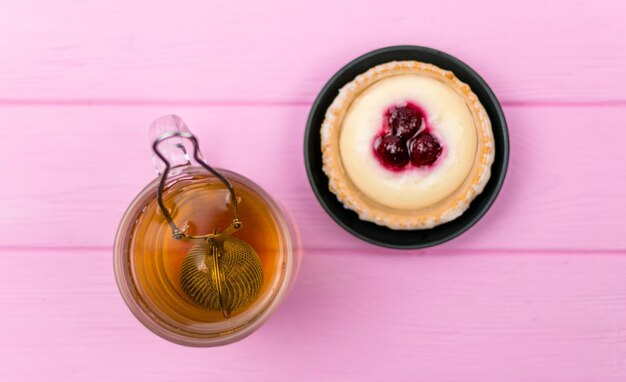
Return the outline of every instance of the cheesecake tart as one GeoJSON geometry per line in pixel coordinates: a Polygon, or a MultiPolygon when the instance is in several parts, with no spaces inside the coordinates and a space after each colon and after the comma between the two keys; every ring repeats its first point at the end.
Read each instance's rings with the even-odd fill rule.
{"type": "Polygon", "coordinates": [[[431,64],[415,61],[394,61],[378,65],[357,76],[343,87],[327,110],[321,128],[321,143],[323,170],[329,180],[329,188],[345,207],[356,212],[360,219],[398,230],[428,229],[453,220],[463,214],[474,198],[482,192],[490,177],[495,151],[491,122],[483,106],[468,85],[459,80],[453,73],[431,64]]]}

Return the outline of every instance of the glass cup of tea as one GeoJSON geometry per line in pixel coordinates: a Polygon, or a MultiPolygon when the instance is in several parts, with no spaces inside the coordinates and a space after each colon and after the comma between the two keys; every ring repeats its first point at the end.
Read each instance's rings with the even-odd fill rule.
{"type": "Polygon", "coordinates": [[[154,153],[153,160],[159,176],[147,185],[133,200],[123,217],[117,232],[114,248],[114,266],[117,283],[123,298],[131,311],[142,324],[161,337],[176,343],[191,346],[217,346],[240,340],[258,329],[280,305],[295,278],[300,260],[297,232],[288,214],[259,186],[247,178],[231,171],[213,168],[204,161],[196,139],[179,117],[170,115],[157,119],[151,126],[154,153]]]}

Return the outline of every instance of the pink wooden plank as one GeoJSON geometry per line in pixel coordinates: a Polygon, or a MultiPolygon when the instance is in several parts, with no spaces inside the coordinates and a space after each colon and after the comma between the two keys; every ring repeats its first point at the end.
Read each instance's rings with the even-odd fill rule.
{"type": "Polygon", "coordinates": [[[498,256],[444,254],[417,256],[307,253],[297,283],[285,303],[261,330],[239,343],[220,348],[194,349],[173,345],[153,335],[134,319],[116,290],[111,269],[111,254],[109,250],[0,251],[0,360],[0,379],[8,381],[77,380],[234,380],[272,381],[369,380],[485,381],[620,382],[626,380],[626,277],[626,257],[597,253],[593,256],[502,254],[498,256]]]}
{"type": "MultiPolygon", "coordinates": [[[[4,121],[0,169],[6,185],[0,189],[0,246],[110,247],[120,218],[132,199],[154,175],[151,165],[147,128],[152,119],[168,112],[179,113],[199,137],[206,156],[211,163],[235,170],[253,179],[275,196],[293,213],[302,233],[303,245],[306,249],[372,251],[377,249],[352,237],[332,222],[317,203],[309,187],[304,170],[302,151],[303,130],[309,106],[254,106],[188,107],[163,105],[150,107],[93,106],[89,107],[0,107],[0,120],[4,121]]],[[[626,108],[614,107],[582,108],[572,107],[506,107],[505,111],[510,124],[512,154],[509,176],[499,199],[485,218],[468,233],[443,247],[452,250],[514,249],[523,250],[626,250],[623,219],[626,214],[626,163],[623,159],[624,130],[616,129],[618,121],[626,119],[626,108]]]]}
{"type": "Polygon", "coordinates": [[[173,100],[255,102],[310,102],[326,80],[342,65],[364,52],[387,45],[412,44],[431,46],[447,51],[465,60],[482,74],[505,102],[552,101],[599,102],[624,102],[626,47],[625,1],[528,0],[511,3],[486,0],[460,1],[431,1],[399,0],[381,7],[380,1],[350,1],[332,2],[276,0],[260,2],[208,2],[197,0],[170,3],[131,1],[66,0],[54,2],[0,1],[0,100],[77,100],[92,99],[115,102],[121,99],[136,101],[173,100]]]}

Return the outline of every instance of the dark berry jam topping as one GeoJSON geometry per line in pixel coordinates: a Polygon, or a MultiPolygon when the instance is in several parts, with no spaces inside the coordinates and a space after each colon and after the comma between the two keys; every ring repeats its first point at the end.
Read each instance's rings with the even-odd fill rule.
{"type": "Polygon", "coordinates": [[[428,126],[426,113],[418,106],[409,102],[404,106],[392,106],[385,112],[382,129],[376,136],[373,143],[375,156],[387,168],[394,171],[399,171],[409,167],[422,167],[432,166],[440,156],[443,150],[441,143],[431,132],[432,129],[428,126]]]}

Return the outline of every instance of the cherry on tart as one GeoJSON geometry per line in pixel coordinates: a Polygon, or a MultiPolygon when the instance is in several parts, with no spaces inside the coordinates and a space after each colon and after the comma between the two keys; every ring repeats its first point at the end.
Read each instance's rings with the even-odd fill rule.
{"type": "Polygon", "coordinates": [[[481,193],[487,183],[494,158],[494,141],[489,118],[484,108],[468,85],[457,79],[453,73],[430,64],[414,61],[394,61],[376,66],[361,74],[343,87],[328,109],[321,127],[321,142],[323,170],[329,179],[329,189],[345,207],[356,212],[360,219],[398,230],[428,229],[455,219],[464,212],[475,197],[481,193]]]}
{"type": "Polygon", "coordinates": [[[423,132],[409,142],[410,152],[410,161],[415,166],[420,167],[432,165],[439,157],[442,151],[442,147],[436,138],[427,132],[423,132]]]}
{"type": "Polygon", "coordinates": [[[399,137],[394,135],[387,135],[377,140],[376,149],[376,153],[381,162],[387,167],[394,169],[400,169],[406,166],[410,161],[408,149],[406,143],[406,141],[399,137]]]}
{"type": "Polygon", "coordinates": [[[419,110],[414,106],[408,103],[406,106],[396,107],[395,106],[389,109],[388,113],[388,123],[393,134],[404,139],[409,139],[417,133],[422,123],[422,116],[419,110]]]}

